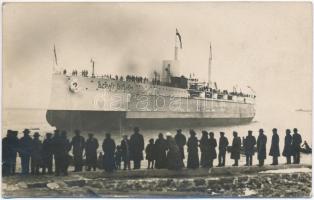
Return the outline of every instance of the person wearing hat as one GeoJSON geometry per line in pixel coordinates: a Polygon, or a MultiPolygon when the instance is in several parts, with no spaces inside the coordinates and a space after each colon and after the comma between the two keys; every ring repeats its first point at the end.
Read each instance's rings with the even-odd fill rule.
{"type": "Polygon", "coordinates": [[[77,172],[82,171],[83,161],[83,153],[85,146],[85,141],[84,137],[80,135],[80,131],[79,130],[75,130],[75,135],[72,139],[71,143],[71,147],[73,147],[72,151],[73,155],[74,163],[74,168],[75,166],[74,172],[77,172]]]}
{"type": "Polygon", "coordinates": [[[210,158],[209,153],[210,155],[209,147],[209,143],[208,132],[204,130],[202,132],[202,136],[200,140],[200,145],[199,143],[201,154],[201,159],[200,163],[201,167],[206,168],[208,168],[210,164],[209,162],[210,158]]]}
{"type": "Polygon", "coordinates": [[[24,175],[29,174],[30,160],[31,153],[32,149],[32,139],[29,135],[30,132],[29,129],[26,129],[23,131],[24,135],[23,137],[19,139],[19,148],[20,146],[19,154],[21,158],[22,174],[24,175]]]}
{"type": "Polygon", "coordinates": [[[257,139],[257,151],[259,163],[259,166],[263,166],[264,165],[264,161],[266,158],[266,149],[267,137],[264,133],[264,130],[263,129],[259,129],[259,135],[257,139]]]}
{"type": "Polygon", "coordinates": [[[215,133],[211,132],[209,134],[209,153],[210,151],[209,156],[209,166],[210,168],[213,167],[213,162],[217,157],[216,149],[217,143],[216,139],[214,138],[214,134],[215,133]]]}
{"type": "Polygon", "coordinates": [[[275,128],[272,129],[273,134],[272,137],[271,146],[270,150],[269,155],[273,157],[273,161],[271,165],[278,165],[278,157],[280,156],[279,143],[279,137],[277,131],[277,129],[275,128]]]}
{"type": "Polygon", "coordinates": [[[284,147],[282,154],[282,155],[286,157],[286,159],[287,163],[285,164],[291,164],[292,148],[292,140],[291,131],[290,129],[286,129],[286,133],[284,147]]]}
{"type": "Polygon", "coordinates": [[[111,137],[111,135],[110,133],[106,133],[106,136],[103,142],[102,147],[104,154],[104,158],[103,160],[104,164],[104,168],[106,172],[112,172],[115,168],[115,162],[114,155],[116,147],[116,145],[114,141],[111,137]]]}
{"type": "Polygon", "coordinates": [[[154,139],[152,137],[149,141],[149,143],[146,147],[145,150],[146,158],[148,162],[148,166],[147,169],[152,169],[154,168],[155,160],[155,148],[156,148],[154,143],[154,139]]]}
{"type": "Polygon", "coordinates": [[[225,134],[224,132],[220,132],[219,146],[218,163],[218,167],[226,166],[225,165],[225,159],[227,148],[229,144],[229,142],[227,138],[226,139],[225,134]]]}
{"type": "Polygon", "coordinates": [[[183,161],[185,157],[184,152],[184,147],[186,144],[186,137],[182,134],[182,130],[180,129],[178,129],[176,134],[175,136],[175,140],[179,148],[180,153],[180,157],[182,160],[183,161]]]}
{"type": "Polygon", "coordinates": [[[130,142],[127,135],[123,135],[121,143],[120,147],[121,145],[122,156],[122,160],[124,164],[124,166],[123,170],[127,170],[126,169],[130,170],[130,142]]]}
{"type": "Polygon", "coordinates": [[[85,145],[86,163],[86,170],[89,171],[90,171],[92,167],[94,171],[96,171],[97,161],[97,150],[99,146],[98,140],[95,138],[94,138],[92,133],[89,133],[88,135],[88,139],[86,141],[85,145]]]}
{"type": "Polygon", "coordinates": [[[39,139],[40,134],[37,132],[35,132],[33,136],[32,148],[31,155],[31,174],[35,175],[39,175],[39,170],[41,166],[42,159],[41,154],[42,156],[42,143],[39,139]]]}
{"type": "Polygon", "coordinates": [[[43,161],[42,166],[42,173],[45,174],[47,169],[49,175],[53,173],[52,167],[53,157],[53,143],[52,134],[50,133],[46,133],[46,137],[44,141],[43,141],[42,158],[43,161]]]}
{"type": "Polygon", "coordinates": [[[245,139],[243,143],[245,156],[246,156],[246,162],[245,166],[252,166],[253,162],[253,156],[255,152],[256,138],[251,134],[254,133],[250,130],[249,129],[248,134],[245,139]]]}
{"type": "Polygon", "coordinates": [[[237,132],[235,131],[233,131],[233,136],[234,136],[231,148],[231,159],[234,159],[234,164],[231,166],[238,166],[238,160],[240,159],[241,143],[241,138],[239,137],[237,132]]]}
{"type": "Polygon", "coordinates": [[[294,132],[292,136],[292,147],[293,163],[296,164],[300,164],[300,153],[302,141],[302,138],[300,134],[299,134],[297,129],[295,128],[294,127],[293,132],[294,132]]]}
{"type": "Polygon", "coordinates": [[[11,174],[15,174],[16,170],[16,160],[17,154],[19,147],[18,131],[12,131],[12,134],[10,138],[10,143],[9,141],[12,150],[10,158],[11,167],[10,172],[11,174]]]}
{"type": "Polygon", "coordinates": [[[167,153],[166,155],[167,148],[167,142],[162,133],[159,133],[158,137],[155,142],[155,160],[156,158],[155,164],[155,168],[158,169],[163,169],[167,168],[167,153]]]}
{"type": "Polygon", "coordinates": [[[167,144],[168,148],[167,157],[167,169],[172,170],[179,170],[183,168],[184,166],[183,160],[181,159],[180,154],[179,148],[175,141],[170,132],[168,132],[167,134],[166,132],[167,144]]]}
{"type": "Polygon", "coordinates": [[[133,169],[140,169],[141,167],[141,162],[143,159],[144,141],[143,134],[142,136],[139,132],[139,128],[135,126],[133,135],[131,135],[130,142],[130,156],[132,161],[133,159],[134,165],[133,169]]]}
{"type": "Polygon", "coordinates": [[[190,136],[187,143],[188,158],[187,161],[187,168],[189,168],[194,169],[199,168],[199,163],[198,146],[198,139],[197,139],[195,131],[191,129],[190,132],[190,136]]]}

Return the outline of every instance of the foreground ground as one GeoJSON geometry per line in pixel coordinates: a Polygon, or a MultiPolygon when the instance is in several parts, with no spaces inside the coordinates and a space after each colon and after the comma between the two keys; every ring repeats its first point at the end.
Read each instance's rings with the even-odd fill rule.
{"type": "Polygon", "coordinates": [[[18,197],[184,197],[270,197],[310,197],[312,180],[311,169],[311,165],[278,165],[280,166],[248,167],[230,167],[207,169],[200,169],[192,170],[184,169],[180,171],[158,170],[144,170],[118,171],[110,174],[101,171],[91,172],[70,173],[68,177],[57,177],[49,175],[43,176],[22,176],[18,175],[9,177],[4,177],[2,181],[2,195],[7,198],[18,197]]]}

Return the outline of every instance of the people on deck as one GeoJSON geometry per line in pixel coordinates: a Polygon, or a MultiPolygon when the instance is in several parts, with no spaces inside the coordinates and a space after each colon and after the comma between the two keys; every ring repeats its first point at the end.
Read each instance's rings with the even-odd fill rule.
{"type": "Polygon", "coordinates": [[[187,161],[187,168],[189,168],[194,169],[199,168],[199,164],[198,147],[198,139],[197,139],[195,131],[192,128],[190,131],[190,136],[187,143],[188,158],[187,161]]]}
{"type": "Polygon", "coordinates": [[[32,139],[29,135],[30,132],[29,129],[26,129],[23,131],[24,135],[19,141],[19,154],[21,158],[22,174],[27,175],[25,174],[29,174],[30,160],[31,153],[32,149],[32,139]]]}
{"type": "Polygon", "coordinates": [[[225,165],[225,160],[227,148],[229,144],[228,139],[224,136],[225,134],[224,132],[220,132],[219,146],[218,163],[218,167],[226,166],[225,165]]]}
{"type": "Polygon", "coordinates": [[[167,134],[166,132],[167,148],[168,146],[167,157],[167,169],[172,170],[179,170],[183,168],[184,167],[183,160],[182,160],[179,148],[176,142],[172,136],[172,135],[169,131],[167,134]]]}
{"type": "Polygon", "coordinates": [[[292,140],[291,131],[290,129],[286,129],[286,134],[285,138],[284,147],[282,155],[285,157],[286,157],[286,164],[291,164],[292,148],[292,140]]]}
{"type": "Polygon", "coordinates": [[[277,131],[277,130],[275,127],[272,131],[273,133],[272,137],[271,146],[270,150],[269,155],[273,157],[273,161],[271,165],[278,165],[278,157],[280,156],[279,143],[279,137],[277,131]]]}
{"type": "Polygon", "coordinates": [[[302,137],[301,136],[298,132],[297,128],[294,128],[293,131],[294,132],[292,136],[292,147],[293,163],[296,164],[300,164],[300,153],[302,141],[302,137]]]}
{"type": "Polygon", "coordinates": [[[139,128],[135,126],[133,135],[131,135],[130,142],[130,156],[132,161],[133,159],[134,165],[133,169],[140,169],[141,167],[141,162],[143,159],[144,141],[144,140],[143,136],[139,133],[139,128]]]}
{"type": "Polygon", "coordinates": [[[74,172],[78,172],[82,171],[83,164],[83,153],[85,146],[85,141],[84,137],[80,135],[80,131],[79,130],[75,130],[75,135],[72,139],[71,144],[73,156],[75,169],[74,168],[74,172]]]}
{"type": "Polygon", "coordinates": [[[256,138],[251,134],[254,133],[250,130],[249,129],[248,134],[245,139],[243,143],[245,156],[246,156],[246,162],[245,166],[252,166],[253,162],[253,156],[255,152],[256,138]]]}
{"type": "Polygon", "coordinates": [[[263,129],[259,129],[259,135],[257,141],[257,149],[259,164],[259,166],[263,166],[264,165],[264,161],[266,158],[266,148],[267,138],[265,134],[264,136],[264,131],[263,129]]]}
{"type": "Polygon", "coordinates": [[[238,162],[240,158],[241,144],[241,139],[242,138],[238,137],[238,133],[235,131],[233,131],[233,138],[234,136],[231,148],[231,160],[232,158],[234,160],[234,164],[231,166],[238,166],[238,162]]]}

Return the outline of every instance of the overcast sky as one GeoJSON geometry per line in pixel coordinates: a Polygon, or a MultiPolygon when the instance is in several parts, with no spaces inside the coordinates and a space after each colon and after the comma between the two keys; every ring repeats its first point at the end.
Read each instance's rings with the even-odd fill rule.
{"type": "Polygon", "coordinates": [[[232,88],[233,85],[245,86],[249,85],[256,90],[258,107],[262,109],[266,108],[281,107],[286,109],[311,108],[312,86],[312,7],[310,3],[236,3],[230,2],[226,3],[84,3],[45,3],[7,3],[3,9],[3,67],[4,107],[29,107],[46,108],[48,104],[50,95],[50,83],[53,64],[53,45],[56,45],[59,65],[71,70],[91,69],[90,59],[95,60],[96,68],[96,73],[126,74],[130,73],[145,76],[149,76],[154,69],[160,70],[162,59],[172,59],[174,54],[175,29],[178,28],[182,36],[183,48],[179,53],[182,74],[194,73],[202,80],[207,80],[207,71],[210,41],[213,48],[212,77],[220,87],[232,88]]]}

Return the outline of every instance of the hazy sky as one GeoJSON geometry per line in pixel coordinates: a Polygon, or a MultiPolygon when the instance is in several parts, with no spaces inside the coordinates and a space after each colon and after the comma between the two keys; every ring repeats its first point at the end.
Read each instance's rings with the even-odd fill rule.
{"type": "Polygon", "coordinates": [[[149,76],[154,69],[160,70],[162,59],[172,59],[174,54],[175,29],[178,28],[182,36],[183,48],[179,53],[182,74],[194,73],[202,80],[207,80],[207,70],[210,41],[213,49],[212,77],[220,87],[232,88],[233,85],[245,86],[249,85],[256,90],[258,105],[259,109],[279,107],[287,109],[293,109],[301,107],[310,108],[312,99],[312,8],[311,3],[249,3],[241,3],[229,2],[227,3],[67,3],[7,3],[3,9],[3,98],[5,107],[33,107],[44,108],[48,105],[50,94],[50,83],[53,64],[53,45],[56,45],[59,64],[71,71],[75,69],[91,69],[90,59],[94,58],[96,66],[96,73],[126,74],[130,73],[149,76]]]}

